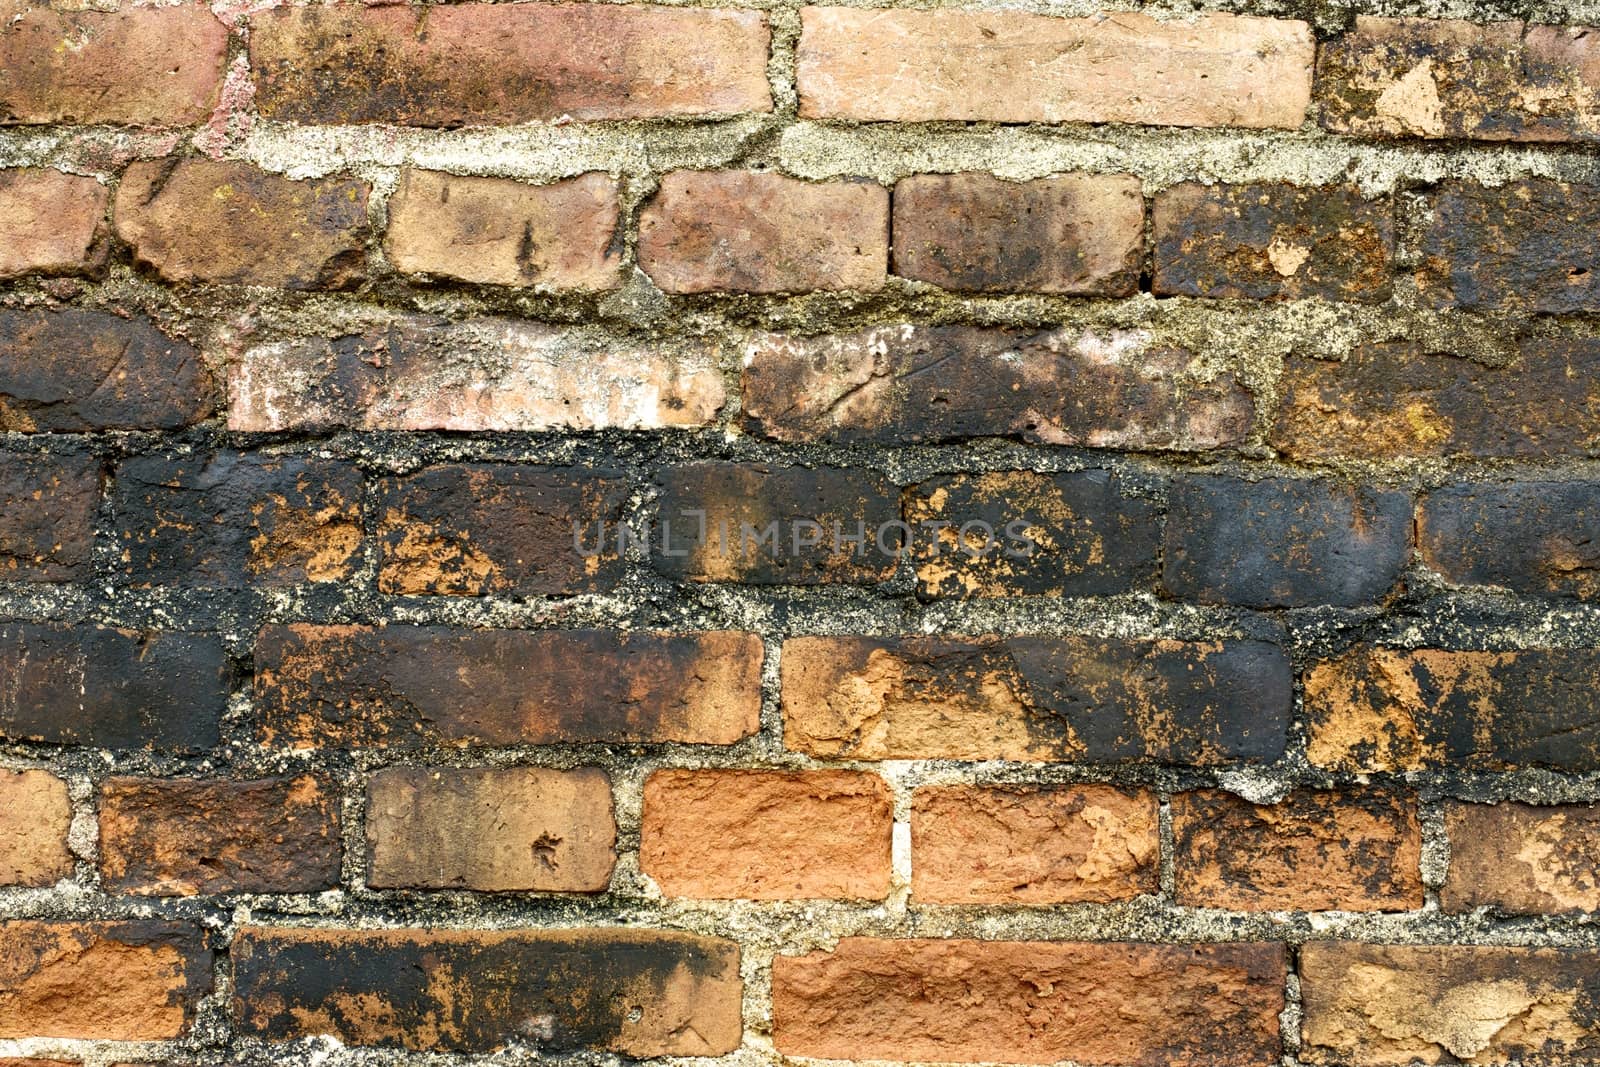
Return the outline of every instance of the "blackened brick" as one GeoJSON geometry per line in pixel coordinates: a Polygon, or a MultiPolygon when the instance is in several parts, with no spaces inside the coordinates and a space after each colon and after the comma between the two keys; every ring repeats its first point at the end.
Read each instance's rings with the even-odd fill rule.
{"type": "Polygon", "coordinates": [[[1419,541],[1424,561],[1453,584],[1501,586],[1518,592],[1587,598],[1600,595],[1600,483],[1523,481],[1511,483],[1478,483],[1445,487],[1425,497],[1419,513],[1419,541]]]}
{"type": "Polygon", "coordinates": [[[101,468],[94,457],[0,454],[0,580],[69,581],[89,576],[94,521],[101,487],[101,468]]]}

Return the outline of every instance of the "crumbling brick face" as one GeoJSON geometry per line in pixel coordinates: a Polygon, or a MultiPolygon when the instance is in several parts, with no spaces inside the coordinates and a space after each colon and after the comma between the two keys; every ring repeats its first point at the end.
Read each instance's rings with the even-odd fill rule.
{"type": "Polygon", "coordinates": [[[1600,1064],[1600,241],[1600,33],[1560,6],[1370,0],[1062,5],[489,0],[0,0],[0,1067],[375,1067],[537,1062],[1082,1064],[1086,1067],[1334,1067],[1600,1064]]]}

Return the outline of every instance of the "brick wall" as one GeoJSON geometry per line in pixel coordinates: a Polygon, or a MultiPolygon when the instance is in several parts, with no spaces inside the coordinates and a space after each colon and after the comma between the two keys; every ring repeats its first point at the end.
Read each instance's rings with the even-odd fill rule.
{"type": "Polygon", "coordinates": [[[818,7],[777,0],[745,4],[23,3],[0,0],[0,1062],[149,1065],[572,1063],[701,1056],[721,1067],[823,1059],[1127,1066],[1600,1062],[1600,475],[1600,36],[1577,5],[1222,2],[1197,15],[1042,3],[818,7]]]}

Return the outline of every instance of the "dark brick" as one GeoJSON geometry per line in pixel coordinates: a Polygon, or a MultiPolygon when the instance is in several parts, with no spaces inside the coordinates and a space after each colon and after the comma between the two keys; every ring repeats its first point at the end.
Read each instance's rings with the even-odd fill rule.
{"type": "Polygon", "coordinates": [[[1300,187],[1284,183],[1216,185],[1182,182],[1156,195],[1153,208],[1154,256],[1154,290],[1157,294],[1257,300],[1318,298],[1354,301],[1382,301],[1389,295],[1393,239],[1392,206],[1388,199],[1368,200],[1353,186],[1300,187]]]}
{"type": "Polygon", "coordinates": [[[14,623],[0,626],[0,736],[62,744],[81,744],[114,749],[142,748],[201,750],[215,746],[230,687],[231,673],[221,642],[212,636],[144,633],[92,626],[71,627],[14,623]]]}
{"type": "Polygon", "coordinates": [[[190,895],[208,893],[310,893],[336,887],[340,872],[340,793],[330,781],[309,774],[297,777],[238,781],[182,779],[112,778],[102,785],[99,812],[101,877],[108,891],[155,895],[190,895]]]}
{"type": "Polygon", "coordinates": [[[719,1055],[735,1050],[742,1036],[738,943],[674,932],[632,929],[522,930],[274,930],[246,926],[235,939],[233,1013],[241,1033],[273,1042],[328,1033],[347,1045],[397,1047],[429,1051],[489,1052],[514,1042],[535,1042],[543,1054],[591,1048],[634,1057],[719,1055]]]}
{"type": "Polygon", "coordinates": [[[1280,1050],[1279,1025],[1286,965],[1282,944],[1149,944],[1105,942],[969,940],[948,938],[890,939],[850,937],[828,951],[776,956],[773,965],[773,1042],[781,1054],[829,1059],[1081,1064],[1162,1067],[1277,1063],[1280,1050]]]}
{"type": "Polygon", "coordinates": [[[887,579],[894,569],[901,531],[891,526],[884,536],[885,551],[876,543],[879,530],[900,518],[897,491],[886,479],[870,471],[707,462],[672,467],[662,473],[657,527],[651,537],[651,557],[657,569],[668,576],[696,581],[724,581],[758,584],[870,583],[887,579]],[[864,523],[866,543],[858,547],[844,540],[859,533],[864,523]],[[704,511],[704,535],[701,528],[697,511],[704,511]],[[775,529],[775,540],[761,538],[775,529]]]}
{"type": "Polygon", "coordinates": [[[901,180],[893,190],[894,272],[901,276],[960,291],[1031,291],[1089,295],[1128,296],[1137,291],[1143,252],[1144,204],[1139,179],[1125,175],[1069,175],[1027,182],[1011,182],[980,173],[914,175],[901,180]]]}
{"type": "Polygon", "coordinates": [[[113,222],[118,236],[133,247],[136,258],[170,281],[281,287],[291,289],[340,289],[359,283],[366,270],[367,204],[370,187],[363,181],[333,177],[298,181],[241,163],[188,159],[175,164],[169,160],[141,161],[129,166],[117,193],[113,222]]]}
{"type": "Polygon", "coordinates": [[[0,454],[0,579],[31,581],[69,581],[87,578],[90,572],[93,527],[101,486],[101,468],[94,457],[0,454]]]}
{"type": "Polygon", "coordinates": [[[178,429],[203,419],[212,411],[211,382],[201,357],[188,343],[166,336],[146,319],[126,319],[101,312],[80,310],[46,311],[0,310],[0,402],[0,431],[41,432],[72,432],[111,429],[178,429]]]}
{"type": "Polygon", "coordinates": [[[1443,183],[1430,202],[1431,220],[1421,242],[1424,263],[1415,275],[1421,296],[1432,306],[1558,314],[1600,310],[1600,245],[1589,237],[1600,225],[1600,187],[1530,178],[1492,188],[1456,181],[1443,183]]]}
{"type": "Polygon", "coordinates": [[[388,478],[379,483],[378,534],[382,554],[378,584],[384,592],[409,594],[486,595],[490,594],[555,595],[602,591],[615,587],[626,565],[616,550],[617,532],[630,493],[626,479],[613,473],[584,470],[479,464],[434,467],[404,478],[388,478]]]}
{"type": "Polygon", "coordinates": [[[1289,661],[1278,646],[1250,640],[1197,643],[1069,637],[949,638],[801,637],[785,642],[782,661],[782,702],[786,748],[832,759],[992,759],[1094,762],[1138,760],[1183,764],[1213,764],[1241,760],[1273,761],[1283,754],[1293,700],[1289,661]]]}
{"type": "Polygon", "coordinates": [[[1425,900],[1421,872],[1421,830],[1415,799],[1359,787],[1335,791],[1299,790],[1272,804],[1255,804],[1224,790],[1182,792],[1173,799],[1175,898],[1180,905],[1238,910],[1349,911],[1401,911],[1421,908],[1425,900]]]}
{"type": "Polygon", "coordinates": [[[334,582],[350,577],[358,567],[362,535],[363,476],[349,464],[306,457],[222,452],[174,458],[144,457],[127,460],[117,469],[115,495],[117,535],[127,573],[137,583],[238,588],[284,586],[307,582],[334,582]]]}
{"type": "Polygon", "coordinates": [[[1430,767],[1482,771],[1538,766],[1579,772],[1600,768],[1600,652],[1584,649],[1528,649],[1517,651],[1456,651],[1359,646],[1339,658],[1315,664],[1306,675],[1304,704],[1308,727],[1308,756],[1313,764],[1330,769],[1360,771],[1408,771],[1430,767]]]}
{"type": "Polygon", "coordinates": [[[920,596],[1065,596],[1110,595],[1153,587],[1161,543],[1161,515],[1154,502],[1131,495],[1115,471],[1093,470],[1060,474],[1013,471],[934,478],[911,487],[904,518],[916,530],[914,555],[920,596]],[[924,523],[949,523],[936,529],[924,523]]]}
{"type": "Polygon", "coordinates": [[[288,123],[379,123],[445,127],[504,124],[571,118],[582,120],[770,111],[772,104],[766,75],[769,35],[765,18],[760,12],[598,4],[519,4],[461,3],[432,9],[348,4],[277,9],[252,18],[249,49],[258,106],[264,117],[288,123]]]}
{"type": "Polygon", "coordinates": [[[1459,357],[1423,353],[1418,346],[1402,343],[1361,346],[1342,363],[1296,357],[1287,360],[1280,384],[1282,402],[1268,441],[1290,458],[1318,460],[1337,457],[1376,458],[1471,455],[1533,457],[1594,454],[1600,434],[1600,341],[1581,338],[1530,339],[1521,344],[1519,361],[1510,367],[1492,368],[1459,357]]]}
{"type": "Polygon", "coordinates": [[[1252,482],[1225,476],[1198,476],[1174,482],[1170,494],[1163,582],[1174,597],[1266,608],[1321,604],[1352,606],[1378,600],[1393,587],[1409,557],[1413,502],[1406,493],[1317,480],[1275,478],[1252,482]]]}
{"type": "Polygon", "coordinates": [[[1454,584],[1501,586],[1518,592],[1584,598],[1600,597],[1600,483],[1525,481],[1455,485],[1441,489],[1424,498],[1419,515],[1419,542],[1424,562],[1454,584]]]}
{"type": "Polygon", "coordinates": [[[1522,1064],[1528,1067],[1563,1067],[1600,1061],[1600,1024],[1594,1010],[1600,999],[1600,959],[1592,949],[1443,945],[1387,945],[1315,940],[1302,946],[1299,967],[1304,1010],[1300,1059],[1318,1065],[1430,1063],[1522,1064]]]}
{"type": "Polygon", "coordinates": [[[743,376],[744,411],[753,432],[784,441],[820,440],[890,444],[998,436],[1048,444],[1131,449],[1202,450],[1241,444],[1250,434],[1255,409],[1252,395],[1229,373],[1202,382],[1191,354],[1179,348],[1153,346],[1143,331],[1093,333],[1071,329],[1032,332],[968,327],[921,327],[907,324],[815,339],[772,334],[751,344],[743,376]]]}
{"type": "Polygon", "coordinates": [[[1354,29],[1318,48],[1315,94],[1325,129],[1365,136],[1536,142],[1600,139],[1600,112],[1594,104],[1600,85],[1594,29],[1581,26],[1530,25],[1519,21],[1476,23],[1449,19],[1385,18],[1359,15],[1354,29]]]}
{"type": "Polygon", "coordinates": [[[69,923],[25,920],[0,923],[0,1038],[65,1038],[134,1041],[177,1038],[189,1030],[199,999],[212,988],[212,959],[199,928],[185,924],[144,920],[69,923]]]}
{"type": "Polygon", "coordinates": [[[762,645],[756,635],[732,632],[673,634],[572,631],[458,630],[392,625],[383,627],[290,625],[265,627],[258,638],[255,698],[264,744],[300,748],[325,747],[651,742],[730,744],[755,732],[759,716],[762,645]]]}

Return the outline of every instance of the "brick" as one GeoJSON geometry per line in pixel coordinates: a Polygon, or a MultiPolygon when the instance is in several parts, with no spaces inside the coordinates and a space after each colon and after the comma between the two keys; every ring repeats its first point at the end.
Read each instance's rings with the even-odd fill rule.
{"type": "Polygon", "coordinates": [[[27,581],[70,581],[90,577],[93,528],[101,487],[100,463],[92,456],[75,456],[0,454],[0,579],[27,581]]]}
{"type": "Polygon", "coordinates": [[[1574,771],[1600,769],[1600,661],[1591,649],[1530,649],[1500,652],[1486,651],[1407,650],[1361,645],[1339,658],[1315,663],[1305,676],[1305,711],[1308,727],[1308,757],[1314,765],[1331,769],[1367,771],[1405,771],[1428,768],[1495,771],[1534,765],[1574,771]]]}
{"type": "Polygon", "coordinates": [[[107,189],[92,178],[69,175],[55,170],[17,169],[0,171],[0,280],[31,274],[66,274],[83,272],[101,258],[104,216],[108,198],[107,189]]]}
{"type": "Polygon", "coordinates": [[[742,1037],[738,943],[674,932],[633,929],[523,930],[386,930],[268,929],[246,926],[234,941],[234,1018],[241,1034],[272,1041],[327,1034],[348,1045],[400,1047],[426,1051],[490,1052],[514,1041],[535,1041],[545,1053],[595,1048],[633,1057],[718,1055],[734,1051],[742,1037]]]}
{"type": "Polygon", "coordinates": [[[230,368],[229,429],[247,431],[362,429],[371,430],[536,431],[560,429],[655,429],[706,425],[713,421],[726,400],[722,376],[709,352],[698,347],[679,351],[665,344],[601,347],[574,331],[509,319],[476,319],[455,323],[425,316],[405,316],[369,333],[279,342],[250,348],[230,368]]]}
{"type": "Polygon", "coordinates": [[[1418,513],[1419,542],[1424,562],[1454,584],[1499,586],[1519,592],[1590,599],[1600,594],[1600,547],[1595,544],[1600,525],[1600,483],[1524,481],[1513,483],[1471,483],[1445,487],[1426,496],[1418,513]]]}
{"type": "Polygon", "coordinates": [[[1302,187],[1284,183],[1212,185],[1190,182],[1171,186],[1155,196],[1153,207],[1154,270],[1153,287],[1155,294],[1257,300],[1318,298],[1372,303],[1386,300],[1390,292],[1394,237],[1391,202],[1386,198],[1368,200],[1353,186],[1302,187]]]}
{"type": "Polygon", "coordinates": [[[1425,900],[1420,870],[1421,831],[1415,799],[1359,787],[1336,792],[1300,790],[1273,804],[1255,804],[1223,790],[1203,790],[1178,794],[1172,801],[1176,901],[1179,905],[1240,910],[1326,911],[1401,911],[1421,908],[1425,900]]]}
{"type": "Polygon", "coordinates": [[[1386,18],[1358,15],[1353,30],[1325,44],[1318,55],[1315,90],[1323,127],[1339,132],[1372,137],[1411,137],[1505,141],[1593,141],[1600,137],[1600,113],[1595,104],[1595,91],[1600,88],[1600,56],[1588,27],[1541,26],[1512,21],[1481,24],[1449,19],[1386,18]]]}
{"type": "Polygon", "coordinates": [[[228,37],[227,27],[204,6],[130,7],[114,12],[58,9],[21,0],[7,0],[0,8],[0,125],[58,123],[136,125],[187,125],[208,118],[220,94],[228,37]]]}
{"type": "Polygon", "coordinates": [[[255,701],[264,744],[297,748],[385,747],[412,748],[427,744],[486,745],[577,743],[658,743],[733,744],[758,728],[762,644],[756,635],[732,632],[674,634],[571,631],[457,630],[396,625],[386,627],[289,625],[264,627],[256,647],[255,701]]]}
{"type": "Polygon", "coordinates": [[[117,749],[204,750],[216,745],[233,675],[221,643],[215,636],[142,632],[86,625],[70,626],[12,623],[0,625],[0,738],[117,749]]]}
{"type": "Polygon", "coordinates": [[[349,464],[295,455],[274,456],[226,451],[171,458],[150,456],[127,460],[117,468],[114,496],[117,536],[126,573],[137,583],[236,588],[289,586],[305,582],[337,582],[353,576],[361,561],[363,477],[349,464]]]}
{"type": "Polygon", "coordinates": [[[1283,947],[1270,944],[1162,945],[1107,943],[845,938],[834,951],[775,957],[773,968],[773,1041],[782,1054],[835,1059],[975,1062],[1117,1064],[1138,1067],[1277,1062],[1285,964],[1283,947]]]}
{"type": "Polygon", "coordinates": [[[73,861],[67,840],[73,816],[72,807],[66,783],[46,770],[0,770],[0,886],[47,886],[73,874],[73,861]]]}
{"type": "Polygon", "coordinates": [[[496,285],[530,286],[551,290],[602,290],[620,285],[620,192],[617,181],[599,172],[539,187],[497,178],[454,176],[446,173],[409,169],[403,173],[388,208],[387,257],[399,272],[496,285]]]}
{"type": "Polygon", "coordinates": [[[908,489],[904,506],[905,519],[916,531],[913,554],[919,597],[972,596],[978,597],[1111,595],[1153,588],[1161,542],[1161,517],[1156,503],[1134,495],[1114,471],[1091,470],[1059,474],[1009,471],[932,478],[908,489]]]}
{"type": "Polygon", "coordinates": [[[378,486],[379,589],[387,593],[463,595],[563,595],[614,589],[626,565],[616,550],[617,532],[631,491],[624,476],[601,471],[490,464],[436,466],[406,477],[382,479],[378,486]]]}
{"type": "Polygon", "coordinates": [[[121,1040],[159,1040],[180,1037],[189,1030],[197,1000],[211,990],[211,955],[198,928],[184,924],[143,920],[113,922],[78,922],[12,921],[0,923],[0,1038],[63,1038],[121,1040]]]}
{"type": "Polygon", "coordinates": [[[337,887],[340,873],[340,795],[334,783],[314,775],[251,780],[111,778],[102,785],[99,810],[101,878],[108,891],[167,896],[225,893],[311,893],[337,887]]]}
{"type": "Polygon", "coordinates": [[[901,532],[892,526],[884,536],[885,550],[877,544],[878,530],[900,518],[896,487],[875,473],[828,467],[812,468],[702,461],[668,468],[659,475],[660,493],[656,528],[651,535],[651,556],[656,569],[671,577],[694,581],[769,584],[873,583],[889,578],[893,571],[901,532]],[[865,545],[848,541],[865,529],[865,545]]]}
{"type": "Polygon", "coordinates": [[[770,900],[821,898],[882,900],[890,890],[893,803],[887,784],[876,775],[850,771],[661,770],[651,774],[645,785],[640,840],[640,868],[670,897],[770,900]]]}
{"type": "Polygon", "coordinates": [[[117,194],[113,220],[118,237],[133,247],[135,258],[168,281],[262,286],[303,290],[348,288],[361,280],[366,271],[368,184],[354,179],[294,180],[240,163],[188,159],[136,162],[127,169],[117,194]]]}
{"type": "Polygon", "coordinates": [[[785,747],[823,758],[868,759],[994,759],[1090,762],[1137,760],[1204,765],[1242,760],[1275,760],[1284,752],[1293,681],[1287,659],[1276,645],[1250,641],[1193,643],[1080,637],[937,638],[801,637],[785,641],[782,660],[782,705],[785,747]]]}
{"type": "Polygon", "coordinates": [[[114,429],[177,430],[204,419],[212,411],[211,380],[203,359],[189,343],[163,333],[146,318],[128,319],[97,311],[71,309],[58,311],[0,309],[0,348],[7,356],[0,364],[0,432],[74,432],[114,429]]]}
{"type": "Polygon", "coordinates": [[[1589,1007],[1600,994],[1600,970],[1592,949],[1539,949],[1494,946],[1378,945],[1343,942],[1312,942],[1301,947],[1300,970],[1303,1006],[1301,1059],[1312,1064],[1501,1063],[1512,1061],[1543,1067],[1600,1059],[1600,1033],[1589,1007]]]}
{"type": "Polygon", "coordinates": [[[1435,307],[1559,314],[1600,310],[1600,251],[1584,234],[1600,225],[1600,190],[1594,186],[1533,179],[1508,182],[1494,189],[1459,181],[1442,182],[1429,202],[1429,222],[1421,237],[1421,265],[1415,275],[1419,292],[1426,303],[1435,307]]]}
{"type": "Polygon", "coordinates": [[[1501,911],[1523,914],[1554,914],[1600,910],[1600,884],[1595,875],[1600,866],[1600,811],[1593,805],[1534,806],[1520,803],[1474,804],[1447,801],[1442,814],[1450,851],[1449,867],[1440,894],[1441,908],[1454,913],[1487,905],[1501,911]]]}
{"type": "Polygon", "coordinates": [[[1311,95],[1312,34],[1304,22],[1219,14],[1167,21],[1127,11],[1082,18],[1063,18],[1002,11],[926,11],[804,7],[797,59],[801,117],[862,120],[1128,123],[1181,126],[1300,127],[1311,95]]]}
{"type": "Polygon", "coordinates": [[[659,190],[639,215],[638,264],[659,287],[669,293],[739,292],[774,293],[825,290],[876,290],[884,284],[888,261],[889,193],[884,187],[862,180],[811,183],[768,172],[730,171],[675,171],[662,177],[659,190]]]}
{"type": "Polygon", "coordinates": [[[600,769],[392,767],[375,772],[368,786],[368,884],[375,887],[456,888],[491,891],[543,891],[598,892],[607,888],[615,861],[616,830],[609,777],[600,769]]]}
{"type": "Polygon", "coordinates": [[[1543,458],[1556,455],[1590,455],[1600,441],[1600,398],[1592,392],[1600,367],[1600,343],[1580,337],[1523,340],[1516,363],[1508,367],[1489,367],[1455,356],[1425,354],[1418,346],[1402,343],[1358,346],[1343,363],[1294,357],[1286,360],[1280,384],[1281,405],[1268,441],[1288,457],[1305,460],[1455,456],[1543,458]]]}
{"type": "Polygon", "coordinates": [[[1174,597],[1263,608],[1314,605],[1353,606],[1378,600],[1392,589],[1409,559],[1413,504],[1407,493],[1325,480],[1270,478],[1252,482],[1229,476],[1196,476],[1174,482],[1170,490],[1163,581],[1174,597]]]}
{"type": "Polygon", "coordinates": [[[527,4],[514,6],[468,2],[425,12],[406,6],[364,7],[352,4],[312,8],[280,8],[252,18],[250,57],[257,84],[256,103],[264,118],[303,123],[381,123],[439,127],[510,124],[569,118],[584,120],[770,112],[772,104],[766,74],[769,34],[765,18],[758,12],[596,4],[527,4]]]}
{"type": "Polygon", "coordinates": [[[953,290],[986,292],[1031,291],[1080,295],[1129,296],[1137,291],[1143,255],[1144,206],[1140,179],[1124,175],[1071,175],[1025,182],[1009,182],[980,173],[914,175],[898,181],[893,190],[894,274],[953,290]]]}
{"type": "Polygon", "coordinates": [[[953,785],[917,789],[911,816],[912,888],[914,900],[930,904],[1043,905],[1119,901],[1158,891],[1158,806],[1155,794],[1100,785],[1040,786],[989,786],[953,785]]]}
{"type": "Polygon", "coordinates": [[[744,413],[750,430],[781,441],[895,444],[996,436],[1046,444],[1141,450],[1210,450],[1244,443],[1254,419],[1254,400],[1237,378],[1225,373],[1203,381],[1196,358],[1183,349],[1155,344],[1146,331],[1093,332],[1067,328],[1034,332],[968,327],[930,327],[905,324],[817,338],[771,334],[757,337],[746,346],[743,376],[744,413]]]}

